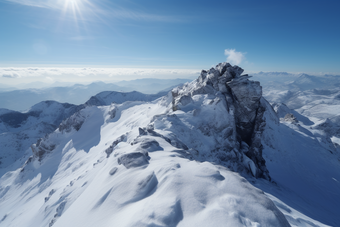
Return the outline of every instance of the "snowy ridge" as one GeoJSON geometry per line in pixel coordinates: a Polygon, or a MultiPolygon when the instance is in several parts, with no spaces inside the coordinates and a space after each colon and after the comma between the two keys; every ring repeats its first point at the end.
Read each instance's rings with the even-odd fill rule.
{"type": "Polygon", "coordinates": [[[130,92],[123,92],[109,91],[105,91],[91,97],[85,104],[88,105],[102,106],[103,105],[109,105],[112,103],[116,103],[120,104],[127,101],[152,101],[167,94],[169,92],[168,91],[155,94],[144,94],[136,91],[130,92]]]}
{"type": "MultiPolygon", "coordinates": [[[[243,69],[222,62],[214,68],[202,72],[197,80],[174,89],[168,94],[153,101],[127,101],[120,104],[106,98],[104,106],[88,105],[63,121],[55,131],[31,146],[32,154],[21,168],[5,173],[0,180],[0,225],[11,226],[237,226],[326,226],[319,221],[335,226],[340,223],[336,213],[339,200],[340,159],[334,145],[316,131],[311,132],[307,126],[294,120],[281,121],[271,105],[263,98],[260,83],[249,80],[249,75],[242,75],[243,69]]],[[[283,110],[292,114],[287,107],[283,110]]]]}

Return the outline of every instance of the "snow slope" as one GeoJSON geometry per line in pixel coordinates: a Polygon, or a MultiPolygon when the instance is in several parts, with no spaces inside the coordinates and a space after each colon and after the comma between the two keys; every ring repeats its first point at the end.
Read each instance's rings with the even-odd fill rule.
{"type": "MultiPolygon", "coordinates": [[[[340,222],[339,214],[340,194],[340,153],[336,148],[328,136],[324,134],[321,130],[314,129],[300,121],[292,121],[282,118],[280,125],[271,124],[267,120],[267,124],[263,140],[264,149],[263,154],[266,161],[266,165],[273,180],[277,183],[278,187],[259,186],[262,184],[258,184],[259,188],[278,197],[288,205],[308,216],[332,226],[338,226],[340,222]]],[[[293,217],[289,209],[284,207],[280,210],[287,210],[286,218],[292,223],[298,223],[302,221],[297,219],[290,221],[293,217]]]]}
{"type": "Polygon", "coordinates": [[[156,99],[165,94],[164,92],[152,95],[147,95],[137,92],[102,92],[94,96],[93,96],[83,105],[78,106],[66,103],[60,103],[53,101],[47,101],[41,102],[33,106],[25,112],[19,112],[0,108],[0,176],[10,169],[17,168],[22,165],[31,153],[31,149],[29,147],[39,139],[44,137],[55,130],[64,119],[69,117],[76,112],[88,105],[107,105],[113,102],[116,103],[122,103],[126,101],[151,101],[156,99]],[[13,166],[10,165],[17,161],[17,164],[13,166]]]}
{"type": "Polygon", "coordinates": [[[111,226],[112,224],[120,226],[148,226],[152,225],[167,226],[201,226],[214,225],[253,226],[257,224],[276,226],[288,226],[284,216],[262,192],[249,184],[244,178],[222,166],[206,162],[193,161],[190,152],[174,147],[163,138],[146,135],[139,137],[138,125],[147,125],[154,115],[167,112],[167,108],[157,102],[146,104],[128,102],[117,106],[121,114],[111,120],[109,113],[112,107],[88,107],[80,112],[87,117],[78,133],[74,129],[68,133],[57,131],[49,136],[48,142],[59,142],[56,148],[40,162],[34,158],[22,169],[7,173],[1,180],[1,205],[2,226],[47,226],[52,223],[56,226],[111,226]],[[114,140],[127,132],[125,140],[117,144],[112,154],[108,158],[105,151],[114,140]],[[120,166],[118,159],[125,157],[120,166]],[[19,181],[23,184],[17,188],[19,181]]]}
{"type": "Polygon", "coordinates": [[[241,68],[223,63],[207,71],[203,71],[198,79],[173,90],[165,96],[151,102],[131,101],[101,106],[87,106],[61,122],[57,130],[32,145],[32,154],[21,168],[5,173],[0,180],[0,226],[6,226],[285,226],[336,226],[340,224],[338,216],[340,159],[335,147],[321,131],[288,118],[279,121],[277,114],[263,97],[259,83],[250,81],[241,68]]]}

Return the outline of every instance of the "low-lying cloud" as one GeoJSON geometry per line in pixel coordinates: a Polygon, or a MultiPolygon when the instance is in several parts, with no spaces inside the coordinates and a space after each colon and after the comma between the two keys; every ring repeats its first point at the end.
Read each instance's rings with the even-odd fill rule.
{"type": "Polygon", "coordinates": [[[247,53],[238,52],[234,49],[227,49],[225,50],[225,54],[227,57],[227,62],[231,63],[232,64],[238,65],[239,64],[244,60],[245,60],[245,54],[247,53]]]}
{"type": "Polygon", "coordinates": [[[7,78],[16,78],[21,77],[19,75],[15,73],[11,74],[9,74],[5,73],[7,74],[2,74],[2,77],[7,78]]]}
{"type": "Polygon", "coordinates": [[[192,69],[169,69],[135,68],[61,68],[47,68],[39,67],[19,68],[13,67],[11,68],[0,68],[0,83],[10,85],[15,87],[17,84],[24,83],[29,83],[38,81],[46,84],[50,84],[54,82],[77,83],[85,84],[97,81],[112,82],[124,80],[131,80],[145,78],[173,79],[178,78],[195,79],[198,75],[200,70],[192,69]]]}

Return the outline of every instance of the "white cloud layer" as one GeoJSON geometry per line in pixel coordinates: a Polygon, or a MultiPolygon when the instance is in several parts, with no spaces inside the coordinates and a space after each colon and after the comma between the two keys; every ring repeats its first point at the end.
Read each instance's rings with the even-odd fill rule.
{"type": "Polygon", "coordinates": [[[247,53],[238,52],[234,49],[227,49],[225,50],[225,54],[227,57],[227,62],[231,63],[232,64],[238,65],[239,64],[244,60],[245,60],[245,54],[247,53]]]}
{"type": "Polygon", "coordinates": [[[124,80],[131,80],[145,78],[173,79],[180,78],[195,79],[199,74],[199,70],[193,69],[169,69],[135,68],[60,68],[27,67],[29,68],[10,67],[12,68],[0,68],[0,84],[5,84],[13,86],[23,83],[30,83],[38,81],[48,84],[55,82],[78,83],[87,84],[96,81],[112,82],[124,80]]]}

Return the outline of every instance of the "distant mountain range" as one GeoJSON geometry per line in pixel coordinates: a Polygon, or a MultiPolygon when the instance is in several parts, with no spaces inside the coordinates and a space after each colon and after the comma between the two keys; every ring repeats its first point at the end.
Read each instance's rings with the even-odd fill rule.
{"type": "Polygon", "coordinates": [[[313,89],[328,89],[340,87],[340,75],[330,75],[326,74],[321,76],[309,75],[304,73],[302,74],[295,74],[284,72],[261,72],[250,75],[256,80],[260,81],[262,86],[263,86],[265,91],[269,89],[284,90],[299,91],[303,91],[313,89]]]}
{"type": "Polygon", "coordinates": [[[162,91],[168,91],[172,88],[186,82],[191,81],[186,79],[169,79],[165,80],[159,79],[137,79],[139,80],[126,81],[122,81],[115,84],[111,83],[95,82],[88,85],[76,84],[71,86],[55,87],[36,89],[13,90],[11,91],[0,92],[0,108],[4,108],[19,111],[24,111],[36,103],[46,100],[51,100],[61,102],[65,102],[78,105],[84,103],[92,96],[104,91],[117,91],[121,92],[136,91],[142,92],[148,94],[153,94],[162,91]]]}

